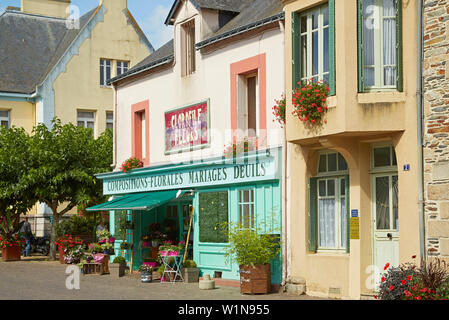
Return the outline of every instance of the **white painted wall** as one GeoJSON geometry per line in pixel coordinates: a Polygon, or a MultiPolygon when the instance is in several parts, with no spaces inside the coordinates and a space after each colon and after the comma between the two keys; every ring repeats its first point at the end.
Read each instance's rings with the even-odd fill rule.
{"type": "MultiPolygon", "coordinates": [[[[175,23],[175,63],[173,68],[149,75],[134,82],[117,88],[117,161],[116,170],[120,170],[120,164],[131,156],[131,105],[142,101],[149,100],[149,115],[150,127],[149,132],[150,164],[184,161],[193,158],[219,156],[223,155],[224,145],[231,141],[231,99],[230,64],[264,53],[266,54],[266,89],[266,112],[268,136],[268,146],[273,147],[282,146],[284,137],[283,130],[277,122],[273,122],[272,108],[275,104],[275,100],[280,98],[285,89],[284,62],[284,41],[283,28],[271,29],[255,37],[235,42],[205,55],[196,50],[196,73],[186,77],[181,77],[181,63],[176,58],[180,56],[180,24],[191,17],[195,17],[196,41],[201,41],[201,30],[206,29],[201,23],[205,23],[198,11],[187,0],[187,5],[180,9],[175,23]],[[210,98],[210,113],[211,147],[169,156],[164,154],[165,142],[164,112],[196,102],[210,98]]],[[[207,20],[210,25],[211,18],[209,13],[207,20]]]]}

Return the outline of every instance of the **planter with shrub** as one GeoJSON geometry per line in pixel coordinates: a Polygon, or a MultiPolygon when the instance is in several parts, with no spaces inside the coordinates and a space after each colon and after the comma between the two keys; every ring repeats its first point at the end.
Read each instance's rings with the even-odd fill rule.
{"type": "Polygon", "coordinates": [[[182,265],[182,275],[185,283],[191,283],[198,282],[199,280],[199,273],[200,269],[198,267],[197,269],[197,264],[192,260],[186,260],[182,265]]]}
{"type": "Polygon", "coordinates": [[[112,263],[109,267],[110,274],[114,277],[122,277],[125,275],[126,265],[126,261],[122,256],[118,256],[116,257],[115,257],[112,263]]]}
{"type": "Polygon", "coordinates": [[[246,228],[240,224],[225,224],[224,229],[229,241],[229,246],[224,249],[226,258],[234,260],[239,264],[240,272],[240,283],[241,293],[246,294],[265,294],[271,292],[271,269],[270,262],[274,259],[279,256],[281,245],[278,235],[272,234],[274,231],[266,232],[260,227],[253,229],[246,228]]]}

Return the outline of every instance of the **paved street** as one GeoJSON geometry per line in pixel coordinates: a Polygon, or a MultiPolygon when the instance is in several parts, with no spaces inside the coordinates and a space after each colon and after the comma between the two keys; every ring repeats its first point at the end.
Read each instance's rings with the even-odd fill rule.
{"type": "Polygon", "coordinates": [[[161,283],[157,281],[153,283],[141,283],[139,278],[135,275],[118,278],[113,278],[109,275],[81,275],[79,290],[67,290],[66,285],[67,274],[65,273],[67,265],[62,265],[58,262],[48,261],[38,257],[32,257],[26,261],[14,262],[0,262],[0,300],[10,299],[19,300],[25,299],[30,300],[68,300],[72,299],[81,300],[125,300],[129,299],[138,300],[246,300],[318,300],[318,299],[306,296],[294,296],[283,293],[264,295],[240,295],[239,288],[219,286],[214,290],[200,290],[197,283],[190,284],[184,283],[161,283]]]}

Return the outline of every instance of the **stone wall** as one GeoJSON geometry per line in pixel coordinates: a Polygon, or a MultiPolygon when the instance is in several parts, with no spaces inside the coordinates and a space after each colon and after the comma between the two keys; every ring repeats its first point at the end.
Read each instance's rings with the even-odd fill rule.
{"type": "Polygon", "coordinates": [[[424,86],[424,193],[425,208],[427,251],[429,256],[437,256],[449,258],[449,0],[424,0],[424,62],[423,66],[424,86]]]}

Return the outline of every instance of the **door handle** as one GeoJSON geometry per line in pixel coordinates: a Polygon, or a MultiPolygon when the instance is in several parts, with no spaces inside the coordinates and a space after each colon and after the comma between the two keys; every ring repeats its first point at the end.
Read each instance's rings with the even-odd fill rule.
{"type": "Polygon", "coordinates": [[[391,241],[392,239],[392,234],[390,233],[388,233],[387,236],[391,241]]]}

